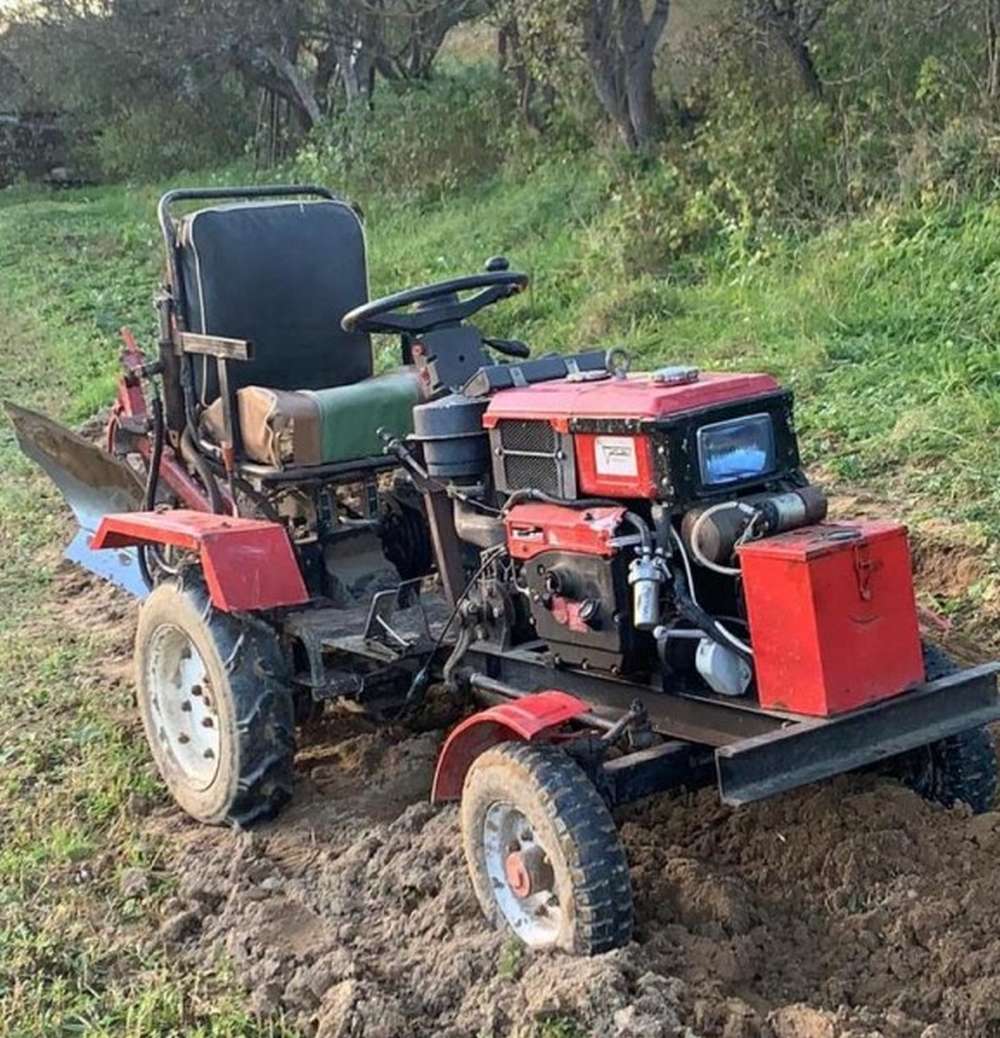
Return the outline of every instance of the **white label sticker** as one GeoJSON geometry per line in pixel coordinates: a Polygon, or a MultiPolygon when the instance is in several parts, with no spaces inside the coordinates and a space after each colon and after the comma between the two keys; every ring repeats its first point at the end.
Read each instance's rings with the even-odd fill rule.
{"type": "Polygon", "coordinates": [[[635,441],[633,437],[599,436],[595,438],[595,467],[597,473],[603,475],[636,477],[638,472],[635,441]]]}

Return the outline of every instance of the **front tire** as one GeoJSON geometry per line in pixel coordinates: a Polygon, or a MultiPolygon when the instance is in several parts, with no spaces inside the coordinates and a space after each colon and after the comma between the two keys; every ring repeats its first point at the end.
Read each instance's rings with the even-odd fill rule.
{"type": "Polygon", "coordinates": [[[553,746],[508,742],[488,749],[473,762],[464,782],[461,811],[464,851],[475,891],[484,914],[495,927],[512,931],[524,944],[536,949],[558,948],[579,955],[594,955],[624,945],[631,936],[633,921],[632,890],[624,851],[608,808],[585,773],[564,753],[553,746]]]}
{"type": "Polygon", "coordinates": [[[135,648],[138,704],[154,761],[176,802],[191,816],[204,823],[249,825],[273,817],[290,798],[293,784],[294,708],[290,691],[280,683],[281,653],[274,635],[213,608],[204,591],[170,582],[159,585],[141,606],[135,648]]]}

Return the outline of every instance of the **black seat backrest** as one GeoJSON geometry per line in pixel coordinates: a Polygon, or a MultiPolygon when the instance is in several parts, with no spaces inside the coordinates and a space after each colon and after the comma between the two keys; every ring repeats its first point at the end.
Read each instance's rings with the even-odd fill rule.
{"type": "MultiPolygon", "coordinates": [[[[242,203],[207,208],[182,218],[178,233],[178,264],[182,285],[181,312],[188,331],[252,341],[253,360],[229,364],[229,378],[234,389],[253,384],[278,389],[317,389],[350,384],[371,376],[373,368],[370,338],[366,333],[344,333],[339,324],[346,311],[369,301],[364,231],[357,213],[345,202],[327,201],[242,203]]],[[[197,356],[194,367],[198,400],[205,406],[219,394],[215,360],[197,356]]]]}

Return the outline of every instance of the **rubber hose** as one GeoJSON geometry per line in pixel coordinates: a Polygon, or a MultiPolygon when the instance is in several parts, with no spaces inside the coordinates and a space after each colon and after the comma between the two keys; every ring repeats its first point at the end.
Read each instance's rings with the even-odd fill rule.
{"type": "Polygon", "coordinates": [[[213,513],[218,514],[225,514],[226,510],[217,481],[211,469],[194,444],[194,440],[189,428],[185,428],[181,437],[181,450],[185,460],[189,462],[195,470],[206,490],[213,513]]]}
{"type": "MultiPolygon", "coordinates": [[[[159,471],[164,446],[165,432],[162,400],[157,393],[152,398],[151,414],[153,438],[143,502],[144,510],[151,511],[155,509],[157,491],[159,479],[159,471]]],[[[148,589],[152,590],[154,585],[146,555],[146,546],[139,544],[137,548],[137,557],[140,574],[148,589]]]]}
{"type": "Polygon", "coordinates": [[[676,572],[674,578],[674,596],[677,607],[682,616],[702,631],[710,639],[720,645],[740,655],[744,660],[752,665],[753,657],[721,634],[713,617],[695,603],[689,594],[683,577],[680,572],[676,572]]]}

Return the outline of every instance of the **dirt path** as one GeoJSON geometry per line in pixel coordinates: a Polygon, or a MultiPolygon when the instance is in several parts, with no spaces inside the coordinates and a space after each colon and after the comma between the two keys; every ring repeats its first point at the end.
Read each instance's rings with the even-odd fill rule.
{"type": "MultiPolygon", "coordinates": [[[[654,799],[619,812],[637,899],[638,927],[633,945],[590,961],[526,954],[484,927],[466,878],[454,808],[434,809],[425,800],[443,726],[424,731],[376,729],[357,716],[333,711],[304,734],[294,803],[279,820],[250,834],[200,828],[163,800],[150,808],[145,825],[166,848],[161,877],[177,882],[155,941],[197,970],[225,956],[256,1013],[281,1015],[303,1033],[332,1038],[473,1038],[509,1036],[654,1038],[693,1035],[708,1038],[986,1038],[1000,1035],[1000,899],[994,875],[1000,852],[1000,812],[974,818],[930,806],[896,785],[872,776],[851,776],[737,811],[721,807],[713,790],[654,799]]],[[[65,568],[59,578],[69,623],[85,622],[118,596],[65,568]]],[[[942,568],[938,552],[926,550],[921,570],[930,582],[942,568]]],[[[108,662],[118,678],[130,635],[121,630],[121,656],[108,662]]],[[[966,565],[954,552],[944,568],[953,575],[966,565]]]]}

